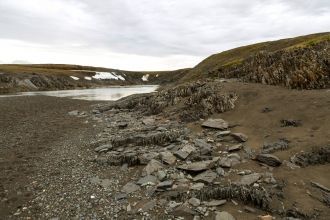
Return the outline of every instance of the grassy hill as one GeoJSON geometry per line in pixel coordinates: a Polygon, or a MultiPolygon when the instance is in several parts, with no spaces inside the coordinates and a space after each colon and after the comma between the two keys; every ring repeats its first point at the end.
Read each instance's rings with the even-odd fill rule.
{"type": "Polygon", "coordinates": [[[282,85],[290,88],[307,89],[324,88],[329,87],[330,69],[329,65],[330,61],[330,33],[327,32],[274,41],[264,42],[246,46],[240,47],[212,55],[204,60],[188,72],[181,80],[181,82],[192,81],[198,79],[212,78],[216,77],[223,78],[238,78],[248,82],[255,82],[274,85],[282,85]]]}

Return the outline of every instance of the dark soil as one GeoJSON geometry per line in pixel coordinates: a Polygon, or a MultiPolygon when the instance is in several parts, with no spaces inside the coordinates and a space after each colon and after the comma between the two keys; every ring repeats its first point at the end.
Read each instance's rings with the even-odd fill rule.
{"type": "Polygon", "coordinates": [[[70,116],[66,113],[75,109],[84,110],[88,110],[94,102],[41,96],[32,96],[30,97],[16,97],[0,98],[0,196],[0,219],[5,219],[7,216],[12,214],[25,203],[35,196],[30,180],[32,176],[40,175],[44,164],[48,164],[44,159],[44,155],[47,154],[59,145],[63,144],[67,140],[71,140],[72,144],[80,144],[84,140],[75,140],[75,136],[82,133],[88,140],[97,130],[90,124],[84,123],[84,119],[70,116]]]}

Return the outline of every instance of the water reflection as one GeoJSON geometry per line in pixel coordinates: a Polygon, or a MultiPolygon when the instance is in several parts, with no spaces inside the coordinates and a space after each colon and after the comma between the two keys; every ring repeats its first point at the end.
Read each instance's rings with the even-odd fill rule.
{"type": "Polygon", "coordinates": [[[60,97],[66,97],[74,99],[91,100],[105,100],[103,101],[112,100],[117,100],[123,97],[128,96],[133,94],[150,93],[155,91],[159,87],[156,85],[144,85],[142,86],[118,86],[102,88],[86,89],[69,90],[49,91],[25,92],[20,93],[13,95],[6,95],[1,97],[20,96],[29,96],[40,95],[60,97]]]}

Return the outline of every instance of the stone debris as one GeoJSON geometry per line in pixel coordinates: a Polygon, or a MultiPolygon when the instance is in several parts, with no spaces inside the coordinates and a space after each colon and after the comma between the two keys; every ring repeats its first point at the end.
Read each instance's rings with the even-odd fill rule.
{"type": "Polygon", "coordinates": [[[256,158],[259,162],[264,163],[270,166],[276,167],[281,165],[282,163],[279,158],[273,155],[269,154],[258,154],[256,158]]]}
{"type": "Polygon", "coordinates": [[[202,127],[218,129],[222,130],[226,130],[227,129],[229,125],[228,122],[227,122],[222,119],[210,119],[206,120],[206,121],[202,123],[202,127]]]}
{"type": "Polygon", "coordinates": [[[328,163],[330,162],[330,146],[325,146],[327,147],[323,147],[316,149],[315,149],[310,152],[304,152],[298,153],[291,157],[290,160],[293,163],[301,167],[305,167],[311,165],[323,164],[328,163]]]}
{"type": "Polygon", "coordinates": [[[265,143],[262,148],[262,153],[272,153],[279,150],[285,150],[289,148],[289,141],[285,139],[280,139],[279,141],[271,143],[265,143]]]}

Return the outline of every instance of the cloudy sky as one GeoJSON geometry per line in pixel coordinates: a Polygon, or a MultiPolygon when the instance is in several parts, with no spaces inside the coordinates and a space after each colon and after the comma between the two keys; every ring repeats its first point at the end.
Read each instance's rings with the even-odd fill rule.
{"type": "Polygon", "coordinates": [[[256,42],[313,33],[330,31],[330,7],[329,0],[231,0],[85,0],[0,0],[0,63],[67,63],[100,66],[130,70],[167,70],[193,66],[211,54],[235,47],[256,42]]]}

